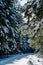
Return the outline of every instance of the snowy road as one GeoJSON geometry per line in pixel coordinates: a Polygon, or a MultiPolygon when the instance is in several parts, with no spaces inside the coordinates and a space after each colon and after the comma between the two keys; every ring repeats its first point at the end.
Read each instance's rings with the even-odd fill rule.
{"type": "Polygon", "coordinates": [[[17,55],[13,55],[8,58],[4,59],[0,61],[0,65],[43,65],[43,61],[42,58],[38,58],[35,54],[19,54],[17,55]]]}

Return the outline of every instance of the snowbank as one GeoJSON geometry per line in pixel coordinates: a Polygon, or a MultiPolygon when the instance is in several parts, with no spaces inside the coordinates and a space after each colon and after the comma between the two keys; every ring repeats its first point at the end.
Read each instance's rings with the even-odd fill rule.
{"type": "Polygon", "coordinates": [[[0,61],[0,65],[43,65],[43,58],[39,58],[35,55],[37,54],[16,54],[18,55],[13,55],[8,58],[4,59],[0,61]]]}

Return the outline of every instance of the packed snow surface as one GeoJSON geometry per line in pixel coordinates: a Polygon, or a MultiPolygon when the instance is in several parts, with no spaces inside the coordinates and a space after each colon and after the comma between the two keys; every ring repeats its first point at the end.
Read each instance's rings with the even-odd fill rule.
{"type": "Polygon", "coordinates": [[[15,54],[17,55],[12,55],[9,57],[5,59],[1,60],[0,61],[0,65],[43,65],[43,58],[38,58],[36,54],[15,54]]]}

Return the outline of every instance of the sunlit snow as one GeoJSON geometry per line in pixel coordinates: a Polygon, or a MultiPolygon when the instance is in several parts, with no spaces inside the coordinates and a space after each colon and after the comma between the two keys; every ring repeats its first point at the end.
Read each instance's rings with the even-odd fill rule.
{"type": "Polygon", "coordinates": [[[43,65],[43,59],[41,58],[39,58],[35,55],[37,54],[20,54],[16,55],[13,55],[10,57],[6,59],[1,60],[0,65],[43,65]]]}

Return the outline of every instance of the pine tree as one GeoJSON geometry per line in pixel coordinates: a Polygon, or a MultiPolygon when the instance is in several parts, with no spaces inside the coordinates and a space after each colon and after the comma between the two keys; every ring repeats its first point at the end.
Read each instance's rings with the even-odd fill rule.
{"type": "Polygon", "coordinates": [[[4,55],[9,54],[15,53],[20,51],[17,50],[17,44],[20,43],[19,37],[19,33],[18,29],[19,31],[18,24],[20,24],[22,21],[22,16],[21,15],[15,7],[14,2],[16,1],[12,0],[0,0],[0,55],[6,54],[4,55]],[[19,42],[18,43],[18,41],[19,41],[19,42]]]}
{"type": "Polygon", "coordinates": [[[22,26],[27,25],[28,26],[27,29],[24,30],[24,32],[25,34],[29,34],[30,36],[30,44],[33,49],[34,47],[36,51],[42,53],[43,55],[43,0],[28,0],[27,5],[25,6],[27,6],[25,10],[24,11],[25,16],[23,17],[27,18],[27,23],[22,26]],[[27,32],[28,32],[29,33],[27,33],[27,32]]]}

